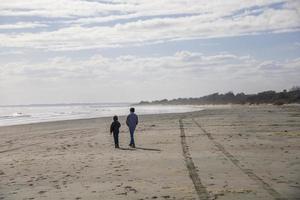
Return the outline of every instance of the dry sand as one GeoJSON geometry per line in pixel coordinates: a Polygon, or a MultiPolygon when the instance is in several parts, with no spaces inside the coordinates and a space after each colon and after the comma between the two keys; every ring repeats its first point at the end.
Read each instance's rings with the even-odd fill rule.
{"type": "Polygon", "coordinates": [[[125,126],[123,117],[119,118],[122,123],[120,137],[120,145],[122,149],[113,149],[113,139],[108,132],[111,118],[104,118],[41,123],[26,125],[0,127],[0,199],[92,199],[131,199],[135,200],[158,199],[234,199],[259,199],[263,200],[274,199],[300,199],[300,106],[291,105],[278,107],[272,106],[236,106],[207,110],[191,113],[140,116],[140,123],[136,132],[137,149],[128,148],[129,134],[125,126]]]}

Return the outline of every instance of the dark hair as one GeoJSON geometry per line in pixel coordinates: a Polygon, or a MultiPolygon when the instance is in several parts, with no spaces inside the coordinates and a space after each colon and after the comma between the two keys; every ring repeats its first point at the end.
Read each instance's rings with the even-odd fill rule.
{"type": "Polygon", "coordinates": [[[114,121],[117,121],[118,120],[118,116],[115,115],[113,118],[114,121]]]}
{"type": "Polygon", "coordinates": [[[130,110],[130,112],[135,112],[135,108],[131,107],[130,110]]]}

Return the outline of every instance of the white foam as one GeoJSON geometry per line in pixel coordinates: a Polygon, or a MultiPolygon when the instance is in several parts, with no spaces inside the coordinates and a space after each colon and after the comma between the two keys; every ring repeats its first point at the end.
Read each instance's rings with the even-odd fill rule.
{"type": "MultiPolygon", "coordinates": [[[[41,122],[51,121],[55,121],[73,119],[79,119],[101,117],[105,117],[117,115],[119,116],[126,115],[129,113],[130,104],[73,104],[69,105],[66,104],[62,105],[45,105],[23,106],[0,106],[0,126],[22,124],[41,122]]],[[[204,107],[200,106],[178,105],[171,106],[169,105],[139,105],[135,107],[137,114],[151,114],[174,113],[178,113],[189,112],[199,110],[203,110],[204,107]]]]}

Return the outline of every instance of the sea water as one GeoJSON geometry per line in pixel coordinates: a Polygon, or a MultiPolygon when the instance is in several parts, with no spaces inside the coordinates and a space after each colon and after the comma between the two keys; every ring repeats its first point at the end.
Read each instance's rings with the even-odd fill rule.
{"type": "MultiPolygon", "coordinates": [[[[36,105],[3,106],[0,106],[0,126],[33,123],[50,121],[54,121],[74,119],[81,119],[112,116],[116,115],[121,116],[127,115],[129,113],[129,109],[133,105],[130,103],[93,103],[91,104],[58,104],[36,105]]],[[[199,106],[181,105],[135,105],[136,113],[140,115],[145,114],[179,113],[190,112],[192,111],[203,110],[203,107],[199,106]]]]}

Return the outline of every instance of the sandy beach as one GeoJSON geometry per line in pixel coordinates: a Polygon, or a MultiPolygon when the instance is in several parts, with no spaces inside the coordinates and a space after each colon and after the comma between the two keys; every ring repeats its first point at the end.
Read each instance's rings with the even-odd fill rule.
{"type": "Polygon", "coordinates": [[[143,200],[150,199],[184,199],[217,200],[258,199],[264,200],[279,199],[300,199],[300,105],[273,106],[265,105],[261,106],[235,106],[211,108],[193,113],[149,115],[140,116],[140,122],[135,135],[137,149],[128,148],[129,136],[124,117],[120,117],[121,124],[120,143],[121,149],[114,149],[113,139],[109,132],[111,117],[105,118],[74,120],[0,127],[0,199],[11,200],[52,199],[91,199],[117,199],[143,200]]]}

